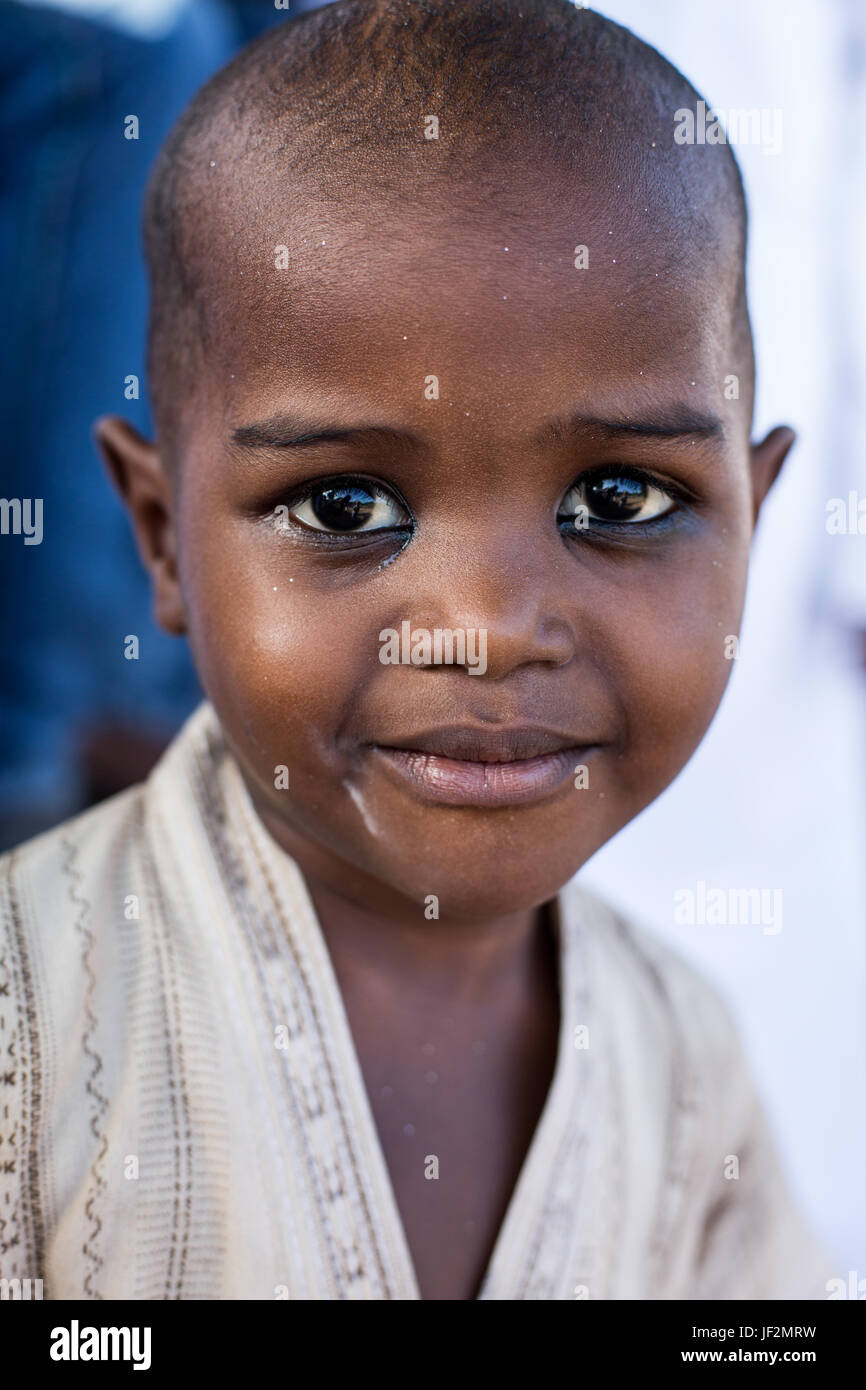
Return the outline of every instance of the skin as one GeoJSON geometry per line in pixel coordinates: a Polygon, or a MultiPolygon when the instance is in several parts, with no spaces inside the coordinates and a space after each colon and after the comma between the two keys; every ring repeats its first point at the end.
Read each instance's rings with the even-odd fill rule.
{"type": "MultiPolygon", "coordinates": [[[[732,667],[723,642],[740,627],[750,543],[759,509],[794,438],[785,427],[750,445],[747,368],[733,360],[725,264],[710,258],[678,266],[669,249],[679,230],[670,210],[611,219],[600,190],[551,187],[550,178],[520,205],[544,209],[537,218],[488,203],[469,221],[440,193],[441,217],[355,201],[319,227],[312,199],[290,242],[291,274],[275,272],[270,247],[287,238],[265,214],[246,238],[241,277],[222,267],[211,297],[215,347],[189,396],[177,466],[115,416],[97,423],[99,445],[132,516],[164,629],[189,635],[197,665],[265,826],[304,871],[329,945],[423,1298],[475,1297],[553,1076],[559,1025],[555,947],[545,906],[593,853],[672,782],[711,723],[732,667]],[[377,743],[417,746],[419,732],[454,723],[486,730],[540,724],[585,747],[590,786],[576,790],[571,775],[538,801],[496,808],[438,803],[384,767],[377,743]],[[330,541],[274,514],[314,481],[350,474],[375,480],[409,504],[409,526],[330,541]],[[674,511],[665,521],[564,531],[557,512],[577,479],[626,466],[646,471],[674,511]],[[382,665],[379,633],[407,619],[416,627],[487,629],[488,667],[482,676],[455,666],[382,665]],[[409,438],[363,436],[287,447],[233,441],[233,432],[283,415],[323,430],[380,425],[409,438]],[[666,437],[637,428],[648,420],[691,429],[696,417],[715,430],[666,437]],[[546,428],[575,414],[632,428],[546,428]],[[740,401],[724,400],[725,377],[744,371],[740,401]],[[591,271],[574,269],[575,242],[591,247],[591,271]],[[440,1157],[440,1181],[424,1181],[425,1155],[440,1157]],[[273,786],[277,766],[290,768],[290,791],[273,786]],[[424,917],[426,895],[438,895],[439,919],[424,917]],[[440,399],[424,398],[428,375],[439,377],[440,399]]],[[[234,244],[241,207],[213,211],[234,244]]]]}

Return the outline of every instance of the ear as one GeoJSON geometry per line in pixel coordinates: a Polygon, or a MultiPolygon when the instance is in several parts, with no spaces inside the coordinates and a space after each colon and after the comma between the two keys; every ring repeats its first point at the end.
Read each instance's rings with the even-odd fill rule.
{"type": "Polygon", "coordinates": [[[773,429],[761,443],[751,445],[751,464],[753,487],[753,524],[756,523],[761,506],[779,474],[786,457],[796,439],[794,431],[786,426],[780,426],[773,429]]]}
{"type": "Polygon", "coordinates": [[[95,440],[108,472],[130,515],[140,556],[151,578],[156,622],[168,633],[179,635],[186,631],[186,620],[178,576],[172,490],[156,446],[143,438],[131,424],[117,416],[106,416],[96,420],[93,430],[95,440]]]}

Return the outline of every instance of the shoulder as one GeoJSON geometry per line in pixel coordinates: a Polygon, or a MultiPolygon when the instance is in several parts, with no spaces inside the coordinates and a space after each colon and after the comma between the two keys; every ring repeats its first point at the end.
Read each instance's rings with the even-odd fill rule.
{"type": "Polygon", "coordinates": [[[0,856],[0,921],[23,924],[25,929],[35,921],[46,930],[82,910],[85,898],[92,913],[99,907],[92,897],[110,898],[113,911],[118,894],[135,877],[131,867],[149,856],[150,833],[156,821],[176,822],[189,798],[189,780],[198,762],[205,762],[208,774],[221,748],[219,728],[209,705],[203,703],[171,742],[146,781],[132,787],[0,856]]]}
{"type": "Polygon", "coordinates": [[[45,1248],[55,1203],[68,1204],[77,1185],[86,1180],[95,1133],[105,1142],[103,1120],[111,1096],[117,1093],[126,1059],[131,997],[145,957],[153,951],[152,933],[135,932],[131,904],[141,890],[132,870],[141,853],[144,789],[135,787],[0,856],[0,1269],[5,1277],[27,1276],[45,1269],[45,1248]]]}
{"type": "Polygon", "coordinates": [[[141,854],[144,788],[135,787],[0,856],[0,986],[7,1006],[3,1021],[5,1030],[20,1041],[26,1032],[32,1039],[27,1049],[28,1062],[18,1053],[24,1075],[28,1066],[47,1068],[79,1030],[81,1021],[99,992],[116,992],[130,936],[118,930],[131,913],[129,893],[141,893],[131,869],[141,854]]]}
{"type": "Polygon", "coordinates": [[[655,1134],[671,1159],[661,1182],[654,1241],[666,1253],[668,1285],[682,1298],[823,1298],[830,1262],[815,1242],[792,1198],[785,1169],[731,1009],[720,990],[678,950],[578,884],[567,886],[567,915],[577,936],[582,927],[589,942],[601,1049],[610,1064],[604,1075],[610,1092],[625,1096],[633,1134],[640,1134],[641,1181],[646,1185],[649,1160],[648,1136],[655,1134]]]}
{"type": "Polygon", "coordinates": [[[747,1069],[739,1033],[730,1005],[719,988],[692,962],[648,927],[624,913],[573,879],[563,891],[562,900],[567,918],[577,927],[582,925],[591,942],[601,1009],[617,1018],[624,1030],[659,1059],[661,1053],[686,1064],[714,1090],[724,1082],[727,1090],[746,1080],[747,1069]]]}
{"type": "Polygon", "coordinates": [[[80,904],[85,877],[99,870],[112,871],[136,837],[142,819],[144,784],[132,788],[0,855],[0,920],[8,932],[27,932],[34,924],[56,920],[58,912],[66,916],[80,904]]]}
{"type": "Polygon", "coordinates": [[[119,827],[129,822],[137,799],[135,791],[61,825],[0,856],[0,1272],[8,1278],[43,1276],[45,1239],[43,1145],[47,1107],[60,1088],[61,1061],[87,1013],[88,981],[94,978],[87,950],[93,936],[87,917],[91,882],[80,861],[84,858],[109,860],[119,827]]]}
{"type": "Polygon", "coordinates": [[[6,1008],[0,1011],[0,1045],[17,1058],[19,1096],[39,1082],[77,1033],[97,990],[116,986],[122,941],[117,926],[123,919],[126,896],[130,891],[128,865],[138,839],[142,810],[142,789],[135,787],[0,856],[0,988],[6,1008]]]}

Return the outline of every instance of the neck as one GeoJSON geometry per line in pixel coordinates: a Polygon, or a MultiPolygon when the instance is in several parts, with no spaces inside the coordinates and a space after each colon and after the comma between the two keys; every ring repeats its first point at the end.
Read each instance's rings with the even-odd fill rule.
{"type": "Polygon", "coordinates": [[[412,993],[422,993],[428,998],[440,996],[452,1001],[478,998],[498,989],[504,980],[533,972],[550,949],[550,920],[544,907],[483,920],[426,919],[415,903],[406,912],[382,914],[334,891],[331,887],[308,877],[308,886],[336,971],[341,978],[370,976],[383,985],[387,979],[412,993]]]}

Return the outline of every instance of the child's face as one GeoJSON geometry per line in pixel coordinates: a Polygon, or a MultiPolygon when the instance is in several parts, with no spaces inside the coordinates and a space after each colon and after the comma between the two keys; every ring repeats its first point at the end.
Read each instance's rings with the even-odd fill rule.
{"type": "MultiPolygon", "coordinates": [[[[729,379],[745,368],[732,358],[728,286],[717,263],[683,265],[667,234],[645,217],[624,222],[591,196],[553,195],[549,181],[538,191],[536,220],[494,208],[470,226],[447,206],[416,221],[398,209],[349,212],[324,227],[310,215],[293,241],[264,228],[237,273],[222,269],[218,342],[188,429],[177,485],[165,489],[173,519],[157,543],[157,605],[166,626],[187,626],[199,671],[267,826],[309,874],[381,907],[437,894],[442,915],[484,916],[535,906],[550,897],[590,856],[666,787],[691,756],[713,717],[733,665],[727,640],[739,630],[754,515],[793,437],[781,430],[750,451],[746,378],[734,400],[729,379]],[[385,664],[381,633],[409,629],[475,631],[477,673],[457,664],[385,664]],[[232,436],[264,422],[275,439],[353,431],[289,446],[232,436]],[[289,270],[275,270],[271,247],[282,239],[289,246],[289,270]],[[577,244],[589,247],[589,267],[574,267],[577,244]],[[170,556],[176,544],[181,579],[176,588],[170,556]],[[499,772],[469,763],[510,762],[499,772]]],[[[106,422],[101,435],[143,529],[154,528],[158,504],[136,500],[136,449],[116,423],[106,422]]]]}

